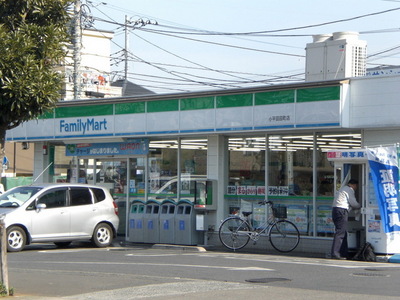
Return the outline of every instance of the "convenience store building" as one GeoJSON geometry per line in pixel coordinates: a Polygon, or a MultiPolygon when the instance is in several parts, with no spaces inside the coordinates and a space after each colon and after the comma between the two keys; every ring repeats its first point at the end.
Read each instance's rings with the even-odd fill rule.
{"type": "MultiPolygon", "coordinates": [[[[255,221],[261,221],[265,216],[264,208],[257,205],[260,200],[268,199],[287,206],[289,219],[297,225],[303,237],[297,251],[325,253],[329,251],[334,230],[331,218],[331,205],[336,184],[341,182],[336,173],[342,169],[327,157],[329,152],[340,149],[350,157],[367,147],[395,145],[400,141],[399,97],[400,93],[400,76],[363,77],[220,91],[60,102],[52,112],[37,120],[27,122],[7,133],[7,142],[26,142],[34,145],[34,178],[38,176],[37,182],[71,181],[92,183],[108,187],[125,209],[120,233],[130,240],[129,208],[133,200],[147,201],[151,199],[161,202],[168,198],[177,201],[197,197],[201,204],[206,204],[200,212],[203,216],[200,237],[195,244],[218,244],[218,226],[225,217],[238,211],[252,209],[255,221]],[[208,179],[213,185],[213,198],[210,202],[195,193],[192,183],[208,179]]],[[[379,214],[363,211],[364,220],[354,226],[354,240],[350,240],[351,246],[357,247],[362,242],[368,227],[366,219],[375,217],[378,222],[379,214]]],[[[352,175],[364,183],[368,181],[361,165],[357,163],[352,175]]],[[[365,198],[366,191],[361,189],[357,198],[365,198]]],[[[267,247],[264,241],[253,247],[267,247]]]]}

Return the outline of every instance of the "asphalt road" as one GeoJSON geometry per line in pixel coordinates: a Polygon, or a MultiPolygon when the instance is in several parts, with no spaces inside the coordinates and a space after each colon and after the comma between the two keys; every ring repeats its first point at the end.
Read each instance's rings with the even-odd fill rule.
{"type": "Polygon", "coordinates": [[[58,249],[51,245],[37,245],[19,253],[8,253],[9,286],[15,290],[12,299],[108,299],[172,299],[244,299],[248,296],[252,299],[279,298],[292,299],[398,299],[400,294],[400,264],[341,261],[320,258],[289,256],[274,254],[239,253],[215,251],[204,251],[200,248],[193,247],[183,248],[177,247],[171,248],[140,246],[115,247],[104,249],[93,248],[88,244],[78,244],[66,249],[58,249]]]}

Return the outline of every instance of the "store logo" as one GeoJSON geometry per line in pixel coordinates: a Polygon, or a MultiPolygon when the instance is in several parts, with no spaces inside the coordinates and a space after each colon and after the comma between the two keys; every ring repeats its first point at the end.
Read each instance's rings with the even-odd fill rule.
{"type": "Polygon", "coordinates": [[[79,132],[83,134],[87,132],[89,132],[107,130],[107,121],[105,118],[101,121],[96,121],[95,118],[87,118],[86,120],[82,119],[77,119],[76,122],[68,122],[65,120],[60,120],[60,124],[59,128],[61,133],[79,132]]]}

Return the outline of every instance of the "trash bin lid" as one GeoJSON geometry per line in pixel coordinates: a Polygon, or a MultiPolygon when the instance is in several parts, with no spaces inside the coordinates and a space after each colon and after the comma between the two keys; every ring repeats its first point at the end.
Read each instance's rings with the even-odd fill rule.
{"type": "Polygon", "coordinates": [[[162,201],[161,204],[161,205],[168,204],[176,204],[176,202],[174,200],[170,199],[166,199],[162,201]]]}
{"type": "Polygon", "coordinates": [[[145,201],[139,199],[135,199],[131,201],[131,205],[134,204],[138,204],[139,203],[144,205],[145,203],[145,201]]]}
{"type": "Polygon", "coordinates": [[[149,199],[146,203],[146,205],[151,204],[160,205],[159,201],[158,201],[154,199],[149,199]]]}
{"type": "Polygon", "coordinates": [[[187,205],[194,206],[194,203],[191,201],[187,199],[182,199],[176,204],[179,205],[185,205],[185,204],[187,205]]]}

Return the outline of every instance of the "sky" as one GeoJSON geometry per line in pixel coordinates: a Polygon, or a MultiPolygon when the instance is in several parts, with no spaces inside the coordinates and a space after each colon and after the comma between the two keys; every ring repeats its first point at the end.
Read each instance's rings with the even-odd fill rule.
{"type": "Polygon", "coordinates": [[[124,76],[123,50],[125,43],[125,34],[122,26],[126,18],[131,22],[128,37],[128,51],[129,55],[128,74],[129,80],[156,93],[174,93],[210,90],[218,90],[304,81],[305,63],[305,46],[313,40],[312,35],[346,31],[360,32],[359,39],[367,41],[367,68],[389,65],[400,65],[400,0],[283,0],[279,1],[265,0],[138,0],[81,0],[86,12],[93,17],[93,29],[114,31],[112,46],[113,80],[124,76]],[[134,21],[144,21],[146,25],[134,25],[134,21]]]}

